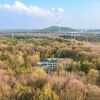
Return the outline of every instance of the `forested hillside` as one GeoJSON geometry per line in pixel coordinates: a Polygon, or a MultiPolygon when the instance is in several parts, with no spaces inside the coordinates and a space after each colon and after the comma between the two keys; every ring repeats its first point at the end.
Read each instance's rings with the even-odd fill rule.
{"type": "Polygon", "coordinates": [[[8,37],[0,37],[0,100],[100,100],[100,45],[98,44],[95,45],[91,43],[87,42],[81,42],[77,40],[64,38],[60,37],[37,37],[26,39],[24,39],[20,38],[20,39],[8,37]],[[62,59],[57,66],[56,70],[51,70],[48,68],[41,67],[37,65],[38,62],[47,58],[52,58],[52,57],[60,59],[62,59]]]}

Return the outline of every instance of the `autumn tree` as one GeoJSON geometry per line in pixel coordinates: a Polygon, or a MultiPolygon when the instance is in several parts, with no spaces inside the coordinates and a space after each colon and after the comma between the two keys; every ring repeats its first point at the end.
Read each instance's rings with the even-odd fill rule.
{"type": "Polygon", "coordinates": [[[87,74],[89,71],[93,66],[93,64],[86,60],[82,62],[81,65],[81,70],[85,72],[87,74]]]}

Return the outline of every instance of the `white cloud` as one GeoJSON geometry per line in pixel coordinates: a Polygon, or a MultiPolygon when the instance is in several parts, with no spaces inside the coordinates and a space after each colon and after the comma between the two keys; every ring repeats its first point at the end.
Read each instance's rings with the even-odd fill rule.
{"type": "Polygon", "coordinates": [[[15,1],[15,3],[11,5],[12,4],[0,4],[0,8],[1,8],[14,11],[18,11],[23,12],[27,14],[33,15],[46,16],[52,14],[52,12],[50,10],[41,8],[37,6],[28,6],[24,4],[19,1],[15,1]]]}
{"type": "Polygon", "coordinates": [[[52,11],[55,11],[55,8],[51,8],[52,11]]]}
{"type": "Polygon", "coordinates": [[[32,15],[45,16],[51,15],[55,13],[55,12],[59,13],[63,13],[64,11],[64,9],[62,8],[51,8],[51,10],[47,9],[44,9],[37,6],[33,6],[33,5],[28,6],[24,4],[18,0],[17,1],[16,0],[14,4],[0,4],[0,8],[9,10],[14,11],[22,12],[28,14],[32,15]]]}
{"type": "Polygon", "coordinates": [[[62,8],[58,8],[58,11],[61,13],[65,12],[64,11],[64,9],[62,8]]]}
{"type": "Polygon", "coordinates": [[[64,9],[62,8],[51,8],[51,9],[53,12],[62,13],[64,12],[64,9]]]}

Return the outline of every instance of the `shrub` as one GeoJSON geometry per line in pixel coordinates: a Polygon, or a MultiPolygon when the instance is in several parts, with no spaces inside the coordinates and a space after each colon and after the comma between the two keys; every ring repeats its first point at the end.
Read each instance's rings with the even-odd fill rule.
{"type": "Polygon", "coordinates": [[[34,72],[33,71],[33,75],[36,75],[37,77],[41,77],[40,78],[45,76],[46,75],[45,71],[41,68],[36,68],[34,72]]]}
{"type": "Polygon", "coordinates": [[[38,90],[37,90],[35,95],[33,97],[34,100],[60,100],[59,97],[60,96],[56,96],[58,95],[52,90],[52,86],[48,83],[47,84],[46,83],[42,89],[42,91],[38,90]]]}
{"type": "Polygon", "coordinates": [[[85,72],[87,74],[91,68],[92,68],[93,64],[86,60],[82,62],[81,65],[81,70],[85,72]]]}
{"type": "Polygon", "coordinates": [[[73,62],[71,66],[71,71],[75,71],[75,72],[80,70],[80,63],[78,62],[73,62]]]}
{"type": "Polygon", "coordinates": [[[96,83],[100,88],[100,73],[98,77],[97,78],[96,83]]]}
{"type": "Polygon", "coordinates": [[[99,73],[99,71],[94,69],[90,69],[89,71],[89,75],[98,75],[99,73]]]}
{"type": "Polygon", "coordinates": [[[87,76],[87,81],[92,84],[96,84],[96,81],[99,74],[99,71],[94,69],[90,69],[90,70],[87,76]]]}
{"type": "Polygon", "coordinates": [[[86,95],[86,99],[89,100],[99,100],[100,98],[100,88],[94,85],[88,85],[86,95]]]}
{"type": "Polygon", "coordinates": [[[14,89],[19,90],[23,88],[22,84],[18,82],[17,82],[13,84],[12,87],[14,89]]]}
{"type": "Polygon", "coordinates": [[[1,54],[0,57],[0,59],[1,61],[9,59],[8,55],[1,54]]]}
{"type": "Polygon", "coordinates": [[[75,79],[71,80],[68,84],[67,83],[64,89],[65,91],[64,90],[60,97],[62,97],[61,100],[84,100],[84,84],[82,82],[75,79]]]}

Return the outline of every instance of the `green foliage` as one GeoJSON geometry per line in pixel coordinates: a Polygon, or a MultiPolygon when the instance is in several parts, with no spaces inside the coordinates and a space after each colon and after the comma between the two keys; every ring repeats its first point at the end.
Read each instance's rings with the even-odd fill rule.
{"type": "Polygon", "coordinates": [[[50,58],[52,56],[52,52],[51,48],[48,48],[43,51],[41,51],[41,58],[43,59],[50,58]]]}
{"type": "Polygon", "coordinates": [[[96,58],[98,59],[93,59],[92,61],[94,64],[96,68],[96,69],[100,71],[100,58],[96,58]]]}
{"type": "Polygon", "coordinates": [[[13,84],[12,87],[14,89],[19,90],[23,88],[22,84],[18,82],[17,82],[13,84]]]}
{"type": "Polygon", "coordinates": [[[85,76],[85,72],[81,71],[77,72],[77,74],[81,76],[85,76]]]}
{"type": "Polygon", "coordinates": [[[99,75],[99,71],[94,69],[90,69],[89,71],[89,75],[99,75]]]}
{"type": "Polygon", "coordinates": [[[86,60],[82,62],[81,65],[81,70],[85,72],[87,74],[91,68],[92,68],[93,64],[86,60]]]}
{"type": "Polygon", "coordinates": [[[0,55],[0,60],[3,61],[9,59],[9,57],[7,55],[3,54],[0,55]]]}
{"type": "Polygon", "coordinates": [[[96,84],[96,81],[99,75],[99,71],[94,69],[90,69],[88,74],[87,77],[87,81],[92,84],[96,84]]]}
{"type": "Polygon", "coordinates": [[[32,83],[32,87],[38,89],[36,88],[42,89],[45,84],[46,84],[46,80],[42,79],[38,79],[35,83],[32,83]]]}
{"type": "Polygon", "coordinates": [[[71,71],[75,71],[75,72],[80,70],[80,63],[78,62],[73,62],[71,66],[71,71]]]}

